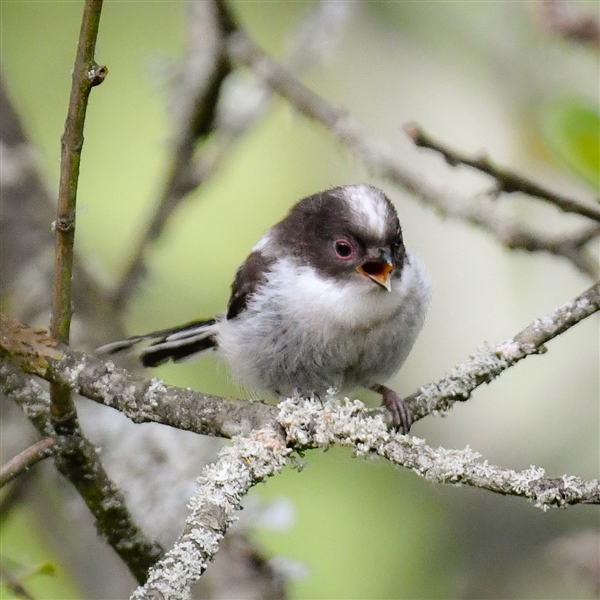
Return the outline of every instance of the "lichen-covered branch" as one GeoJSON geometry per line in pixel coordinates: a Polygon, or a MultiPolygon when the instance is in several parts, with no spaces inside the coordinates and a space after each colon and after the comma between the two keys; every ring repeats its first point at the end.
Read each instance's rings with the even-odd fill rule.
{"type": "MultiPolygon", "coordinates": [[[[83,355],[53,340],[40,330],[33,330],[3,316],[0,322],[0,357],[12,361],[0,367],[0,383],[9,397],[23,397],[23,389],[29,385],[26,377],[16,369],[70,386],[74,391],[119,410],[136,422],[152,421],[211,435],[236,436],[233,445],[224,450],[215,464],[205,470],[198,493],[190,506],[192,510],[186,529],[175,546],[153,571],[149,583],[136,591],[134,598],[186,597],[190,586],[202,573],[218,548],[218,543],[232,522],[242,496],[259,480],[280,470],[290,449],[300,450],[338,443],[352,447],[357,454],[377,454],[430,480],[442,483],[460,483],[499,493],[529,498],[540,508],[563,507],[580,503],[600,503],[600,483],[596,480],[587,481],[574,476],[547,478],[542,470],[535,467],[519,472],[491,465],[470,449],[461,450],[433,449],[419,439],[390,432],[389,425],[382,411],[366,411],[359,401],[341,401],[331,393],[324,403],[298,398],[286,400],[278,408],[261,403],[220,398],[167,386],[161,382],[132,375],[97,357],[83,355]]],[[[545,317],[538,319],[506,342],[483,350],[437,382],[424,387],[410,399],[415,418],[450,407],[455,401],[467,399],[477,386],[489,381],[526,356],[544,351],[544,344],[600,309],[600,282],[545,317]]],[[[37,416],[31,415],[44,435],[48,435],[48,427],[41,415],[37,398],[25,403],[37,407],[37,416]]]]}
{"type": "MultiPolygon", "coordinates": [[[[70,385],[73,390],[96,401],[118,409],[136,422],[154,421],[197,432],[228,437],[235,435],[249,435],[252,430],[272,426],[277,409],[265,403],[226,399],[168,386],[156,380],[151,381],[132,374],[94,356],[87,356],[60,345],[39,330],[32,330],[3,316],[1,322],[0,353],[26,372],[70,385]]],[[[600,309],[600,282],[576,298],[558,308],[548,315],[536,320],[511,338],[499,344],[486,347],[452,370],[441,380],[427,385],[408,398],[415,421],[434,411],[448,410],[455,402],[467,400],[475,388],[494,379],[502,372],[527,356],[545,351],[544,344],[600,309]]],[[[376,419],[384,416],[380,410],[370,412],[376,419]]],[[[310,439],[303,441],[295,436],[296,443],[310,444],[310,439]]]]}
{"type": "Polygon", "coordinates": [[[235,519],[235,512],[240,509],[242,498],[252,486],[282,469],[292,448],[300,451],[312,448],[326,448],[338,444],[353,448],[356,455],[377,455],[405,468],[432,482],[468,485],[502,494],[527,498],[542,510],[579,504],[600,504],[600,481],[565,475],[554,478],[547,478],[543,469],[532,466],[520,472],[491,465],[469,447],[459,450],[429,447],[422,439],[390,432],[383,416],[368,417],[360,401],[340,400],[333,391],[322,401],[298,397],[285,400],[280,405],[278,420],[284,431],[268,428],[256,431],[245,437],[234,438],[233,444],[222,451],[216,463],[207,467],[198,481],[199,488],[189,505],[191,512],[186,521],[184,532],[164,558],[152,569],[147,583],[137,589],[131,597],[135,600],[147,599],[190,598],[190,586],[200,577],[217,551],[224,535],[235,519]]]}
{"type": "Polygon", "coordinates": [[[23,372],[69,387],[73,392],[120,411],[136,423],[157,422],[202,434],[223,437],[245,434],[274,420],[277,408],[262,402],[234,399],[228,399],[167,385],[156,379],[150,380],[115,366],[112,361],[90,354],[85,354],[58,343],[41,330],[32,329],[4,315],[0,315],[0,359],[8,359],[23,372]]]}
{"type": "Polygon", "coordinates": [[[440,380],[424,386],[414,394],[406,399],[410,406],[413,419],[417,420],[434,411],[447,411],[456,401],[466,401],[474,390],[483,383],[488,383],[505,370],[531,354],[539,354],[546,351],[544,344],[584,319],[600,310],[600,283],[597,283],[576,298],[556,309],[546,316],[536,320],[514,336],[498,344],[485,346],[466,360],[452,369],[440,380]]]}
{"type": "Polygon", "coordinates": [[[282,470],[290,450],[287,446],[283,432],[279,427],[271,427],[252,431],[248,436],[235,437],[232,444],[221,451],[216,462],[206,467],[198,480],[199,489],[187,505],[190,510],[183,533],[166,555],[151,569],[147,582],[133,593],[132,599],[152,599],[189,598],[191,586],[202,574],[217,551],[225,533],[237,517],[236,512],[240,509],[243,496],[256,484],[282,470]]]}
{"type": "Polygon", "coordinates": [[[450,166],[464,165],[480,171],[494,178],[497,184],[497,191],[508,193],[520,192],[535,197],[552,204],[564,212],[578,214],[600,223],[600,209],[591,204],[585,204],[574,199],[566,197],[544,187],[511,170],[495,165],[488,156],[471,157],[452,149],[431,137],[421,128],[414,123],[405,127],[406,133],[416,146],[430,149],[439,152],[450,166]]]}
{"type": "Polygon", "coordinates": [[[410,469],[427,480],[441,483],[464,484],[502,494],[524,497],[534,502],[537,508],[564,507],[578,503],[600,504],[600,480],[585,480],[568,474],[555,478],[547,478],[543,469],[535,467],[519,472],[495,466],[481,459],[481,455],[468,447],[462,450],[440,448],[434,449],[417,437],[392,434],[382,418],[365,418],[364,407],[360,401],[340,402],[338,398],[330,395],[322,405],[310,400],[289,399],[280,404],[279,420],[286,432],[288,443],[303,449],[310,447],[326,448],[334,444],[349,446],[359,455],[375,454],[385,458],[396,464],[410,469]]]}
{"type": "MultiPolygon", "coordinates": [[[[507,220],[502,217],[494,200],[487,198],[467,199],[442,187],[436,186],[426,177],[413,170],[380,142],[364,132],[357,121],[343,109],[332,105],[298,80],[282,65],[263,52],[260,48],[243,30],[239,29],[229,37],[228,48],[232,60],[249,67],[262,82],[288,101],[303,115],[322,124],[351,154],[374,174],[382,177],[399,186],[427,205],[433,208],[442,216],[456,218],[481,228],[491,233],[502,243],[510,249],[520,249],[532,252],[545,252],[567,259],[586,275],[595,278],[599,272],[597,263],[578,242],[579,236],[575,233],[573,237],[577,242],[566,244],[564,238],[545,235],[525,225],[507,220]]],[[[600,235],[600,229],[594,235],[600,235]]]]}

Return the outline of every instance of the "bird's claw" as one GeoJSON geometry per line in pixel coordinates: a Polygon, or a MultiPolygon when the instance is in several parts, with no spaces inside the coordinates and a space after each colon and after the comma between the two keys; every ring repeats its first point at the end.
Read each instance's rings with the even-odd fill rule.
{"type": "Polygon", "coordinates": [[[382,395],[382,406],[384,406],[391,412],[394,429],[404,434],[408,434],[413,421],[411,413],[407,403],[388,387],[381,385],[375,385],[372,389],[382,395]]]}

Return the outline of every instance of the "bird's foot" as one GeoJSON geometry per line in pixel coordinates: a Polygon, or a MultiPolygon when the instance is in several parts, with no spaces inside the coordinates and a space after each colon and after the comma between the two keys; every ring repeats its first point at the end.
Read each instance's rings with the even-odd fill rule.
{"type": "MultiPolygon", "coordinates": [[[[323,400],[320,394],[316,391],[306,392],[297,387],[295,389],[295,393],[299,398],[304,399],[310,400],[318,402],[323,407],[323,400]]],[[[279,395],[281,401],[285,396],[279,395]]]]}
{"type": "Polygon", "coordinates": [[[375,385],[370,389],[382,395],[382,406],[384,406],[391,412],[394,428],[404,434],[408,434],[413,421],[410,410],[406,402],[401,398],[391,389],[383,385],[375,385]]]}

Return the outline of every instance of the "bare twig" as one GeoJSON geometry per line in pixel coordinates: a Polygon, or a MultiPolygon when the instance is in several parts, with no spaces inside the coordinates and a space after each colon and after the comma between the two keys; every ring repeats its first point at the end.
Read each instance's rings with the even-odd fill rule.
{"type": "Polygon", "coordinates": [[[594,206],[585,204],[573,199],[555,193],[516,173],[496,165],[486,156],[481,156],[477,158],[473,158],[448,147],[437,141],[424,132],[422,128],[415,124],[409,124],[404,129],[408,136],[417,146],[435,150],[441,154],[449,165],[454,166],[462,164],[473,168],[489,175],[497,181],[497,191],[508,193],[520,192],[538,198],[554,205],[562,211],[581,215],[600,223],[600,210],[594,206]]]}
{"type": "Polygon", "coordinates": [[[496,203],[490,199],[479,198],[475,201],[469,201],[446,190],[434,186],[428,180],[405,165],[389,150],[376,140],[368,136],[345,110],[335,107],[300,82],[283,66],[265,54],[244,31],[239,30],[230,36],[228,47],[232,59],[250,68],[262,82],[290,102],[301,114],[322,124],[360,161],[376,175],[386,178],[407,191],[442,215],[459,219],[480,227],[489,232],[509,248],[547,252],[567,259],[588,276],[595,278],[598,272],[597,263],[576,243],[565,248],[563,238],[550,238],[523,225],[509,222],[500,217],[496,203]]]}
{"type": "Polygon", "coordinates": [[[89,95],[92,87],[101,83],[107,74],[107,69],[95,62],[94,55],[102,4],[102,0],[86,0],[82,21],[76,58],[72,76],[72,86],[64,133],[61,142],[61,164],[57,213],[55,224],[56,239],[55,256],[55,265],[56,281],[52,320],[50,329],[55,339],[68,343],[72,309],[71,304],[71,287],[77,189],[83,139],[83,131],[89,95]]]}
{"type": "Polygon", "coordinates": [[[55,441],[51,438],[44,438],[27,448],[11,459],[0,468],[0,488],[22,472],[26,471],[36,463],[52,455],[52,449],[55,441]]]}
{"type": "Polygon", "coordinates": [[[132,594],[131,599],[170,598],[189,598],[191,586],[202,574],[218,550],[225,533],[237,517],[236,512],[240,509],[243,496],[256,484],[281,471],[291,450],[287,447],[285,437],[279,427],[269,427],[253,431],[246,437],[235,437],[233,445],[223,448],[216,462],[206,467],[198,480],[199,488],[187,506],[192,510],[187,519],[184,531],[172,548],[151,570],[147,582],[132,594]]]}
{"type": "MultiPolygon", "coordinates": [[[[100,66],[95,62],[94,55],[102,4],[102,0],[86,0],[84,8],[75,63],[72,75],[72,85],[64,133],[61,142],[61,164],[57,210],[55,225],[55,275],[54,295],[50,330],[53,337],[64,343],[69,342],[72,308],[73,248],[74,244],[77,189],[83,140],[83,131],[89,95],[92,87],[102,82],[107,73],[106,67],[100,66]]],[[[68,387],[54,383],[51,387],[52,415],[56,432],[69,434],[78,428],[76,412],[68,387]]]]}

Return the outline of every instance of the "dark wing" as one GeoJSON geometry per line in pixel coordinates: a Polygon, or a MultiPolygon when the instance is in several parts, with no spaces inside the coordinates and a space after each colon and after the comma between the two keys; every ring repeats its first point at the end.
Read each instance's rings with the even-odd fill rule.
{"type": "Polygon", "coordinates": [[[260,285],[266,281],[268,271],[270,266],[276,259],[269,257],[265,257],[261,252],[257,251],[249,255],[245,262],[238,268],[232,286],[226,319],[233,319],[237,316],[246,308],[248,300],[260,285]]]}

